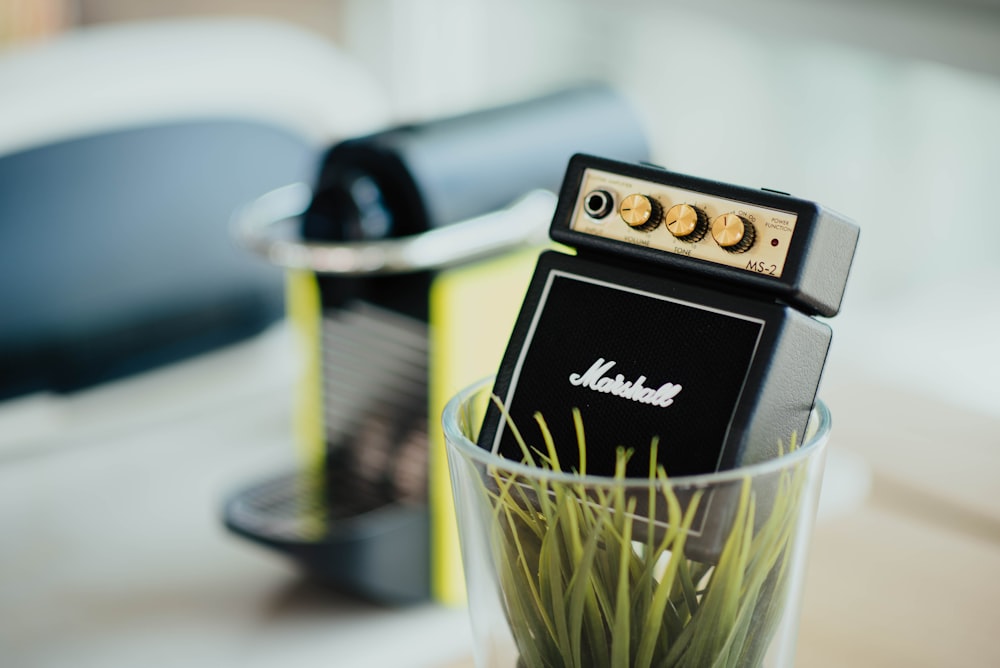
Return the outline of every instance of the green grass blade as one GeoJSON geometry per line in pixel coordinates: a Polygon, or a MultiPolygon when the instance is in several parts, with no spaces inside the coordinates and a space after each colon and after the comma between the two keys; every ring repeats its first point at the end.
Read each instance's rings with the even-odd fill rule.
{"type": "Polygon", "coordinates": [[[498,409],[503,417],[521,451],[524,462],[531,466],[536,466],[535,460],[531,454],[531,449],[527,444],[516,424],[514,422],[508,411],[499,397],[495,395],[491,395],[491,400],[498,409]]]}
{"type": "Polygon", "coordinates": [[[677,527],[667,568],[656,587],[652,603],[643,624],[643,635],[638,651],[635,665],[643,667],[651,665],[658,635],[657,625],[664,617],[670,593],[673,588],[676,575],[681,563],[685,561],[683,550],[686,537],[692,523],[703,493],[699,490],[693,497],[680,527],[677,527]]]}
{"type": "Polygon", "coordinates": [[[574,407],[572,411],[573,418],[578,448],[578,468],[581,476],[586,475],[587,471],[586,461],[587,463],[587,453],[586,442],[582,417],[580,410],[574,407]]]}
{"type": "Polygon", "coordinates": [[[543,440],[546,447],[547,459],[552,470],[558,472],[562,470],[560,464],[556,447],[551,433],[545,420],[540,412],[536,412],[533,416],[541,431],[543,440]]]}
{"type": "Polygon", "coordinates": [[[532,567],[528,560],[517,530],[517,526],[510,511],[505,508],[505,513],[508,525],[511,530],[511,537],[515,545],[517,560],[521,567],[523,579],[538,610],[546,630],[551,637],[556,638],[556,632],[543,604],[541,596],[535,583],[535,575],[532,567]]]}
{"type": "Polygon", "coordinates": [[[611,668],[630,668],[630,641],[631,637],[629,596],[629,556],[632,550],[631,544],[632,524],[631,515],[635,507],[635,499],[629,499],[625,507],[625,513],[622,539],[619,544],[619,561],[615,611],[612,638],[612,655],[611,668]]]}
{"type": "Polygon", "coordinates": [[[598,546],[598,542],[601,536],[599,532],[594,531],[590,535],[583,549],[581,557],[575,568],[571,579],[567,587],[569,594],[569,607],[568,618],[571,637],[570,644],[572,655],[572,666],[583,666],[583,654],[582,637],[584,612],[591,594],[590,583],[592,577],[594,560],[598,546]]]}

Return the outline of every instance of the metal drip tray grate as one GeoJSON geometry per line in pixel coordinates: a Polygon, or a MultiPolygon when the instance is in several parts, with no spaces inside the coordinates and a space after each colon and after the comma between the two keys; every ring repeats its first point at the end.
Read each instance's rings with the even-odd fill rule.
{"type": "Polygon", "coordinates": [[[294,557],[312,576],[368,597],[394,603],[426,599],[429,595],[429,525],[427,505],[427,386],[428,340],[426,324],[360,301],[345,309],[326,311],[322,322],[323,416],[327,446],[325,466],[320,470],[298,470],[258,482],[236,493],[225,505],[225,524],[232,532],[294,557]]]}

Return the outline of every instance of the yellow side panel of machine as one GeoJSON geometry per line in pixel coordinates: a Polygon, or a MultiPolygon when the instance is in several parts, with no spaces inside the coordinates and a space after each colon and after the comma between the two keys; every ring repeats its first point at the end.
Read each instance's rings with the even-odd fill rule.
{"type": "Polygon", "coordinates": [[[431,524],[431,590],[435,599],[446,604],[462,604],[466,597],[448,467],[440,418],[446,402],[457,392],[477,380],[496,373],[537,259],[537,251],[526,251],[442,272],[437,276],[431,290],[430,305],[429,472],[429,496],[431,524]]]}

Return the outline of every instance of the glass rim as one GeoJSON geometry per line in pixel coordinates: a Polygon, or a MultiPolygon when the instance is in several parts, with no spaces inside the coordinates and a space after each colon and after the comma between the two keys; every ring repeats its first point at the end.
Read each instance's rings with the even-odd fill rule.
{"type": "MultiPolygon", "coordinates": [[[[462,432],[459,423],[460,406],[466,403],[472,396],[486,388],[491,388],[495,376],[487,376],[464,388],[452,396],[447,403],[441,416],[446,448],[456,448],[462,455],[488,466],[508,472],[551,482],[599,486],[648,487],[649,478],[620,478],[551,470],[518,462],[487,451],[471,440],[462,432]]],[[[671,486],[695,488],[705,487],[769,475],[793,466],[801,461],[807,460],[819,452],[828,441],[832,426],[832,419],[829,409],[823,400],[816,397],[806,430],[807,436],[804,442],[794,450],[783,455],[752,464],[715,472],[668,477],[671,486]]]]}

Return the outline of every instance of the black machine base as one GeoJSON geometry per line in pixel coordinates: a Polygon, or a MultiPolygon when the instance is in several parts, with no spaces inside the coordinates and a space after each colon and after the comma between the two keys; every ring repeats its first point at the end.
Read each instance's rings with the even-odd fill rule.
{"type": "Polygon", "coordinates": [[[296,471],[259,481],[235,493],[224,505],[224,524],[234,534],[270,548],[293,559],[307,575],[356,596],[376,602],[393,605],[422,602],[430,599],[429,537],[430,533],[428,507],[423,504],[384,500],[357,494],[336,485],[328,474],[324,477],[304,471],[296,471]]]}

